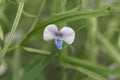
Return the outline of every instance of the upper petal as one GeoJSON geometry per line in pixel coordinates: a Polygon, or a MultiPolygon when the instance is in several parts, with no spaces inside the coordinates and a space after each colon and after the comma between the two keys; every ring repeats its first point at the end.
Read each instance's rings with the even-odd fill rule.
{"type": "Polygon", "coordinates": [[[62,38],[66,43],[71,44],[73,43],[75,37],[75,33],[73,29],[69,27],[64,27],[60,30],[60,34],[61,32],[63,36],[62,37],[62,38]]]}
{"type": "Polygon", "coordinates": [[[44,40],[48,40],[47,41],[55,38],[55,33],[58,32],[58,29],[56,25],[55,24],[51,24],[47,26],[46,26],[44,30],[43,35],[44,40]]]}

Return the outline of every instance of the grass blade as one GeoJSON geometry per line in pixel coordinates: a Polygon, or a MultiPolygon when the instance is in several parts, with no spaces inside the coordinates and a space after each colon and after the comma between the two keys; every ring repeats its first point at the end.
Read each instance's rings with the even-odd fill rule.
{"type": "Polygon", "coordinates": [[[102,43],[103,43],[103,45],[107,48],[110,53],[109,55],[113,56],[111,57],[114,58],[115,61],[120,65],[120,53],[119,55],[120,52],[114,47],[113,46],[101,33],[98,33],[97,36],[98,40],[102,43]]]}
{"type": "Polygon", "coordinates": [[[82,67],[78,67],[71,65],[67,65],[68,68],[74,69],[82,73],[87,75],[95,80],[108,80],[106,78],[92,71],[82,67]]]}
{"type": "Polygon", "coordinates": [[[30,36],[31,38],[35,33],[39,31],[47,25],[49,24],[56,23],[68,22],[76,20],[83,18],[96,17],[102,16],[108,14],[110,10],[110,7],[107,8],[94,11],[86,12],[72,12],[59,15],[52,17],[45,21],[42,22],[42,24],[41,22],[39,26],[35,28],[25,36],[25,37],[21,42],[21,44],[24,44],[29,38],[30,40],[30,36]]]}
{"type": "Polygon", "coordinates": [[[4,39],[4,35],[1,25],[0,26],[0,39],[3,40],[4,39]]]}
{"type": "Polygon", "coordinates": [[[24,4],[24,0],[22,1],[20,1],[17,13],[13,24],[12,27],[10,34],[7,41],[4,46],[2,51],[2,55],[1,53],[2,56],[2,60],[3,59],[5,55],[10,44],[13,36],[17,27],[19,21],[23,10],[24,4]]]}
{"type": "Polygon", "coordinates": [[[73,57],[67,56],[63,56],[62,58],[64,62],[71,65],[82,66],[86,68],[90,69],[96,72],[99,72],[105,75],[109,75],[110,74],[114,72],[106,67],[99,65],[100,64],[91,63],[87,61],[79,59],[73,57]]]}
{"type": "Polygon", "coordinates": [[[48,56],[44,58],[44,59],[40,61],[40,63],[36,65],[31,69],[27,72],[25,74],[23,80],[36,80],[36,79],[40,74],[46,67],[54,58],[57,54],[57,51],[52,52],[49,56],[48,56]]]}
{"type": "Polygon", "coordinates": [[[50,53],[51,52],[41,50],[39,49],[32,48],[26,47],[22,47],[22,49],[28,52],[41,54],[42,55],[49,55],[50,53]]]}

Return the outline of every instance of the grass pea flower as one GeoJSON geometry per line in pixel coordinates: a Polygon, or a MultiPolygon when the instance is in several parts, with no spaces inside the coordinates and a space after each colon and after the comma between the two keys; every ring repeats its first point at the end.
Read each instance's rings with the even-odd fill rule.
{"type": "Polygon", "coordinates": [[[62,48],[62,40],[66,42],[64,43],[71,44],[72,44],[74,40],[75,36],[75,33],[73,29],[71,28],[66,26],[59,30],[58,29],[56,25],[55,24],[51,24],[47,26],[46,26],[43,33],[43,39],[47,41],[54,39],[54,42],[58,49],[61,50],[62,48]]]}

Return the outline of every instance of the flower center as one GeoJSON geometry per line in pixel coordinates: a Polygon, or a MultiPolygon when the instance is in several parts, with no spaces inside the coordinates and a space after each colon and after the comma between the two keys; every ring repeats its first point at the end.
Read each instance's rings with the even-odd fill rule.
{"type": "Polygon", "coordinates": [[[56,37],[61,37],[64,36],[60,33],[55,33],[56,37]]]}
{"type": "Polygon", "coordinates": [[[63,35],[60,33],[55,33],[55,35],[57,39],[61,39],[63,35]]]}

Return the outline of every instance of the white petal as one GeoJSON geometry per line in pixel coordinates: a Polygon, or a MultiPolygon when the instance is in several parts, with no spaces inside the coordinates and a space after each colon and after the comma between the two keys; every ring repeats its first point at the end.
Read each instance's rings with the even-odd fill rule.
{"type": "Polygon", "coordinates": [[[60,30],[60,34],[61,32],[63,36],[62,38],[66,43],[71,44],[73,43],[75,37],[75,33],[73,29],[69,27],[64,27],[60,30]]]}
{"type": "Polygon", "coordinates": [[[58,29],[56,25],[52,24],[49,25],[45,27],[47,28],[44,29],[43,36],[44,40],[46,40],[47,41],[55,38],[55,33],[58,32],[58,29]]]}

